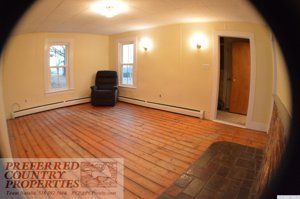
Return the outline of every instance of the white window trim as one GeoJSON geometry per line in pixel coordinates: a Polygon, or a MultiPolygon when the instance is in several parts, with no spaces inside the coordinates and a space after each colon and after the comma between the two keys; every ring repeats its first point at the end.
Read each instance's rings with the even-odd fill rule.
{"type": "Polygon", "coordinates": [[[118,69],[119,85],[120,87],[131,88],[136,88],[137,82],[137,39],[134,37],[129,37],[131,38],[127,38],[119,39],[117,42],[117,57],[118,69]],[[133,85],[126,85],[122,84],[122,78],[121,61],[122,57],[120,56],[122,51],[122,45],[126,44],[130,44],[133,43],[134,45],[134,55],[133,72],[133,85]]]}
{"type": "Polygon", "coordinates": [[[73,90],[74,90],[73,70],[73,47],[74,43],[72,39],[60,38],[50,38],[45,40],[45,47],[44,51],[45,51],[44,63],[44,67],[45,87],[45,94],[51,94],[69,92],[73,90]],[[67,44],[68,46],[68,50],[67,59],[68,63],[67,70],[67,88],[59,89],[52,89],[50,86],[51,81],[50,80],[49,60],[49,46],[54,45],[56,44],[60,45],[63,44],[67,44]]]}

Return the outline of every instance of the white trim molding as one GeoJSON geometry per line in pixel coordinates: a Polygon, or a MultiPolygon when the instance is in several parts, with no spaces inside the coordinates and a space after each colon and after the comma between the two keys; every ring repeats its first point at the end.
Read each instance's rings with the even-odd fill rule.
{"type": "Polygon", "coordinates": [[[123,97],[124,96],[119,96],[118,99],[120,101],[137,105],[151,108],[156,109],[167,111],[175,113],[197,117],[201,119],[204,119],[204,111],[202,110],[198,110],[190,109],[182,107],[178,107],[169,105],[156,103],[138,99],[123,97]]]}
{"type": "Polygon", "coordinates": [[[220,120],[214,120],[212,121],[216,122],[229,125],[232,126],[233,126],[241,128],[247,128],[243,125],[237,124],[224,121],[220,120]]]}
{"type": "Polygon", "coordinates": [[[137,67],[138,69],[137,56],[138,51],[137,44],[137,38],[135,37],[129,37],[127,38],[118,39],[117,42],[117,59],[118,69],[117,69],[119,76],[118,74],[119,80],[119,85],[120,87],[133,88],[135,89],[137,86],[137,67]],[[128,85],[122,84],[122,71],[121,67],[122,59],[121,54],[122,56],[122,45],[124,45],[125,44],[134,44],[134,60],[133,58],[134,63],[132,64],[133,66],[133,83],[132,85],[128,85]]]}
{"type": "Polygon", "coordinates": [[[57,102],[51,104],[47,104],[36,107],[33,107],[26,109],[15,111],[11,113],[11,116],[14,120],[14,118],[31,114],[40,112],[54,109],[63,107],[75,105],[85,103],[87,103],[91,101],[90,97],[85,97],[83,98],[73,99],[57,102]]]}
{"type": "Polygon", "coordinates": [[[250,88],[248,108],[247,115],[246,123],[245,127],[250,129],[261,130],[263,129],[265,131],[267,124],[262,124],[252,121],[254,105],[255,93],[256,68],[256,51],[254,35],[253,33],[240,32],[230,31],[215,31],[213,38],[213,82],[211,110],[210,120],[216,120],[217,110],[218,99],[219,87],[220,63],[220,45],[219,43],[220,37],[231,37],[249,39],[250,45],[250,56],[251,62],[250,69],[251,67],[250,80],[250,88]]]}
{"type": "Polygon", "coordinates": [[[45,89],[45,94],[49,94],[52,93],[69,91],[74,89],[74,82],[73,65],[73,61],[74,57],[73,53],[74,43],[73,39],[65,38],[48,38],[45,40],[44,55],[44,61],[45,89]],[[67,68],[66,66],[67,72],[67,87],[62,89],[54,89],[50,88],[50,81],[49,62],[49,46],[53,45],[66,45],[68,49],[67,52],[67,68]]]}
{"type": "Polygon", "coordinates": [[[259,122],[251,121],[247,122],[247,124],[246,128],[247,128],[259,131],[268,132],[269,126],[268,124],[259,122]]]}

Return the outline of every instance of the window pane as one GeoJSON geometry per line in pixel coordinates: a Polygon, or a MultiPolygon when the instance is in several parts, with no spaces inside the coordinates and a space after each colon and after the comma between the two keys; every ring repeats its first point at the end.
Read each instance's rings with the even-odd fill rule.
{"type": "Polygon", "coordinates": [[[65,66],[66,64],[66,45],[51,45],[49,51],[49,58],[50,66],[65,66]]]}
{"type": "Polygon", "coordinates": [[[128,51],[129,49],[128,58],[128,63],[133,63],[134,55],[134,46],[135,45],[132,44],[128,45],[128,51]]]}
{"type": "Polygon", "coordinates": [[[133,66],[131,65],[122,65],[122,84],[127,85],[133,85],[133,66]]]}
{"type": "Polygon", "coordinates": [[[126,44],[122,46],[122,63],[133,63],[134,57],[134,44],[126,44]]]}
{"type": "Polygon", "coordinates": [[[67,87],[66,74],[66,68],[64,67],[60,68],[50,68],[51,84],[51,88],[54,89],[58,89],[65,88],[67,87]]]}
{"type": "Polygon", "coordinates": [[[129,54],[128,49],[128,45],[123,45],[123,49],[122,54],[123,52],[122,57],[123,63],[128,63],[128,52],[129,54]]]}

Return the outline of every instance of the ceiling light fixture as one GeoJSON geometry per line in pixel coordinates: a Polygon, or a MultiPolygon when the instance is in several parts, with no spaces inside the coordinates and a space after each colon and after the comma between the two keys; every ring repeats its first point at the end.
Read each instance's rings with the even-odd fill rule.
{"type": "Polygon", "coordinates": [[[114,17],[115,16],[126,11],[127,9],[127,7],[123,2],[114,0],[104,0],[100,2],[98,2],[96,3],[91,6],[92,11],[93,11],[100,14],[105,16],[108,18],[114,17]]]}

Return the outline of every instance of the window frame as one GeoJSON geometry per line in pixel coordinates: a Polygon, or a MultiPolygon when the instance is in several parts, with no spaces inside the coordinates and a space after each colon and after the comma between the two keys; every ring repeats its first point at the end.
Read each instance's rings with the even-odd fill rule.
{"type": "Polygon", "coordinates": [[[130,38],[126,38],[118,40],[117,44],[118,48],[118,55],[117,53],[118,61],[117,59],[118,65],[119,81],[119,85],[120,87],[131,88],[136,88],[137,82],[137,48],[136,44],[137,44],[136,38],[132,37],[130,38]],[[127,63],[123,63],[123,45],[127,45],[125,44],[131,44],[135,45],[133,47],[134,54],[133,55],[133,63],[131,64],[127,63]],[[125,65],[132,65],[132,78],[133,80],[132,85],[122,83],[122,66],[125,65]]]}
{"type": "Polygon", "coordinates": [[[74,89],[73,76],[73,40],[71,39],[59,38],[60,39],[54,38],[49,38],[51,39],[46,39],[45,46],[45,68],[44,66],[45,74],[45,93],[47,94],[65,92],[70,91],[74,89]],[[50,56],[49,58],[50,50],[50,46],[54,46],[52,45],[65,45],[67,50],[66,51],[66,65],[64,66],[50,66],[50,56]],[[52,68],[66,68],[66,87],[62,88],[52,88],[51,85],[51,74],[50,69],[52,68]]]}

